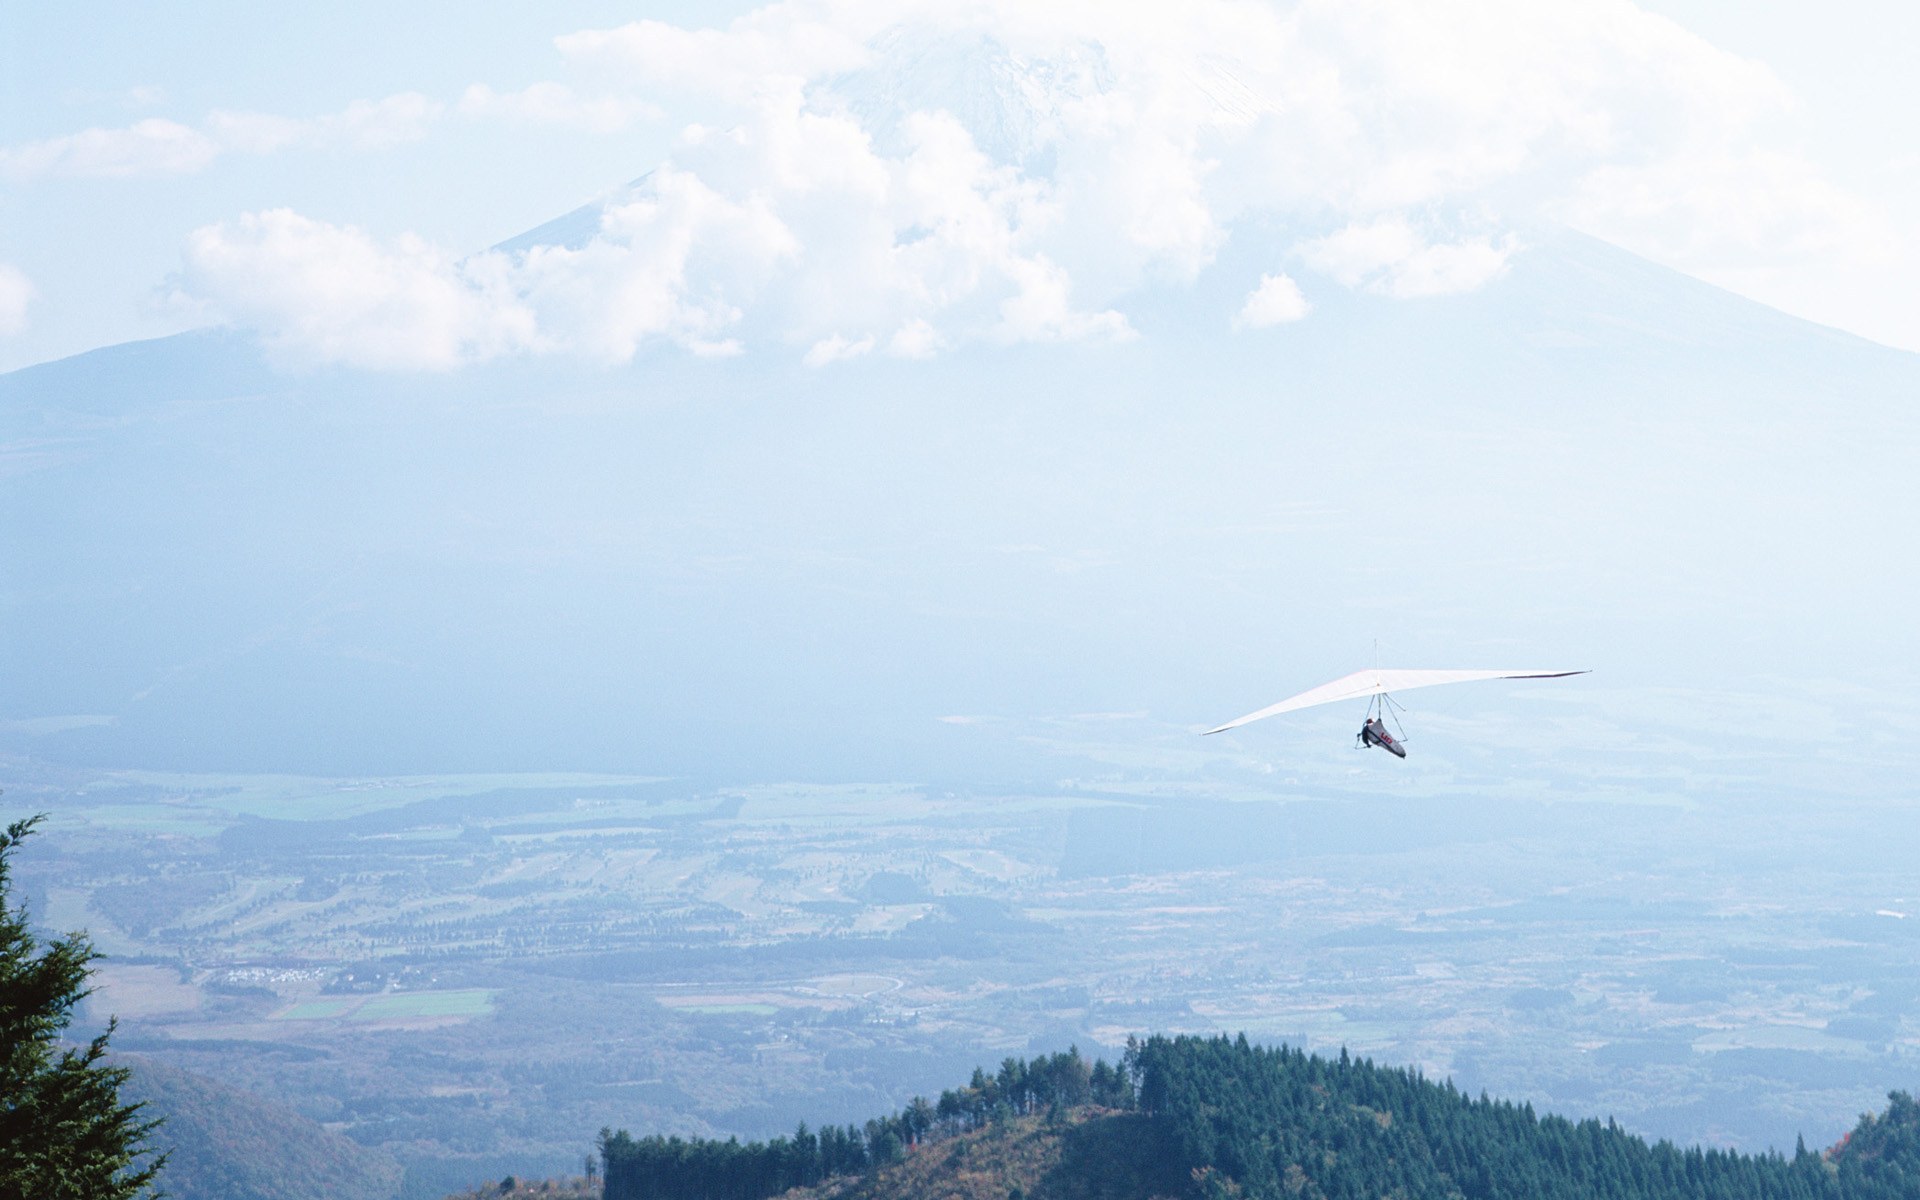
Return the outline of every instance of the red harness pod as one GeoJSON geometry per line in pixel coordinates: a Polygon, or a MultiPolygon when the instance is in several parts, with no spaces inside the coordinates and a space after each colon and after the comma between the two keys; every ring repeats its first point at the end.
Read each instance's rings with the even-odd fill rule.
{"type": "Polygon", "coordinates": [[[1406,749],[1387,730],[1383,722],[1376,718],[1369,718],[1363,725],[1359,735],[1360,742],[1366,746],[1378,746],[1403,759],[1406,757],[1406,749]]]}

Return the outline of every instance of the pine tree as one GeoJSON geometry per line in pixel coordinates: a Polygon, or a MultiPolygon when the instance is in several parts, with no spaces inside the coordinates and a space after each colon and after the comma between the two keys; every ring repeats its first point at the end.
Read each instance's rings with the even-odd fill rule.
{"type": "Polygon", "coordinates": [[[71,1024],[73,1007],[88,994],[89,964],[98,956],[84,935],[75,933],[42,946],[29,929],[24,910],[8,904],[8,856],[41,819],[36,817],[11,823],[0,836],[0,1196],[34,1197],[38,1200],[122,1200],[146,1192],[166,1160],[164,1153],[143,1164],[137,1161],[150,1152],[146,1141],[159,1122],[142,1119],[140,1104],[122,1105],[118,1091],[131,1072],[104,1061],[114,1024],[82,1048],[60,1048],[59,1036],[71,1024]]]}

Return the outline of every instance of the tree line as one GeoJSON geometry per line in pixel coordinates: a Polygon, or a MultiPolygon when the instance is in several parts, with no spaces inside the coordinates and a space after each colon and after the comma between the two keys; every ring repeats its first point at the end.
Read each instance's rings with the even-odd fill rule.
{"type": "Polygon", "coordinates": [[[1136,1087],[1128,1069],[1097,1060],[1090,1064],[1076,1048],[1027,1060],[1007,1057],[995,1075],[977,1068],[967,1086],[943,1091],[936,1101],[917,1096],[898,1113],[869,1120],[862,1126],[825,1126],[814,1132],[803,1122],[792,1136],[752,1142],[653,1135],[636,1139],[624,1131],[602,1130],[598,1144],[604,1168],[604,1200],[763,1200],[794,1187],[810,1186],[833,1176],[859,1173],[900,1159],[915,1148],[1013,1117],[1094,1105],[1122,1109],[1132,1105],[1136,1087]]]}
{"type": "Polygon", "coordinates": [[[1024,1115],[1093,1106],[1143,1112],[1165,1133],[1198,1200],[1376,1200],[1380,1195],[1433,1200],[1911,1200],[1920,1194],[1920,1103],[1895,1091],[1885,1114],[1868,1116],[1831,1152],[1757,1155],[1646,1141],[1612,1123],[1539,1115],[1530,1105],[1470,1096],[1409,1069],[1378,1066],[1368,1060],[1254,1046],[1241,1038],[1157,1037],[1131,1042],[1119,1066],[1083,1059],[1077,1049],[1024,1061],[1009,1057],[995,1075],[976,1069],[969,1083],[858,1126],[807,1129],[765,1142],[601,1133],[606,1200],[757,1200],[894,1162],[924,1145],[1024,1115]]]}

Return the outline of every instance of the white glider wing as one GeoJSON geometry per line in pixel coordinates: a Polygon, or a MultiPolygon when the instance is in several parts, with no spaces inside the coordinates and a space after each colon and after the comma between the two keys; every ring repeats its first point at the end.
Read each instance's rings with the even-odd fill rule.
{"type": "Polygon", "coordinates": [[[1322,704],[1441,684],[1500,679],[1556,678],[1588,673],[1583,670],[1449,669],[1376,669],[1363,670],[1319,686],[1206,731],[1208,735],[1226,731],[1275,715],[1322,704]]]}

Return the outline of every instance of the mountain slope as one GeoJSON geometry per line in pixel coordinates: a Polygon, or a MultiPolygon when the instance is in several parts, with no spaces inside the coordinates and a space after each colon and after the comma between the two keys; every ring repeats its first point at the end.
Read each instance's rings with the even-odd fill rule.
{"type": "MultiPolygon", "coordinates": [[[[1750,751],[1716,767],[1711,787],[1882,789],[1899,752],[1847,737],[1860,692],[1892,719],[1912,705],[1897,680],[1920,661],[1920,632],[1885,619],[1920,582],[1886,543],[1886,519],[1914,507],[1920,360],[1793,320],[1574,235],[1538,234],[1505,277],[1475,295],[1409,302],[1321,287],[1309,319],[1279,329],[1233,331],[1231,315],[1278,248],[1247,229],[1197,283],[1143,293],[1128,312],[1142,337],[1122,346],[973,347],[927,363],[871,358],[814,370],[776,346],[718,363],[662,351],[618,370],[531,358],[432,377],[276,369],[241,338],[205,333],[105,351],[0,377],[5,621],[32,634],[0,648],[0,715],[9,748],[99,763],[353,772],[565,765],[742,777],[1043,779],[1126,752],[1160,770],[1245,772],[1230,759],[1280,753],[1310,780],[1344,781],[1347,713],[1317,715],[1197,747],[1188,732],[1354,666],[1378,638],[1409,666],[1513,659],[1604,668],[1557,741],[1558,778],[1616,771],[1623,739],[1652,755],[1651,776],[1735,737],[1750,751]],[[1855,689],[1742,729],[1719,703],[1648,705],[1650,686],[1777,692],[1781,678],[1855,689]],[[1083,713],[1137,714],[1127,726],[1061,725],[1083,713]]],[[[1455,741],[1430,727],[1424,744],[1460,783],[1549,770],[1518,722],[1455,741]]],[[[1475,715],[1505,703],[1499,690],[1445,711],[1475,715]]]]}
{"type": "Polygon", "coordinates": [[[147,1105],[146,1113],[165,1121],[153,1140],[170,1155],[160,1183],[167,1195],[182,1200],[389,1200],[399,1194],[402,1169],[389,1155],[357,1143],[262,1097],[229,1089],[205,1077],[144,1058],[127,1059],[134,1072],[124,1094],[147,1105]]]}
{"type": "Polygon", "coordinates": [[[816,1187],[785,1193],[790,1200],[889,1200],[894,1197],[923,1197],[927,1200],[1003,1200],[1017,1193],[1031,1200],[1157,1200],[1187,1195],[1192,1179],[1180,1168],[1159,1126],[1138,1114],[1083,1108],[1050,1121],[1044,1116],[1017,1117],[928,1146],[900,1162],[862,1176],[841,1177],[816,1187]]]}

